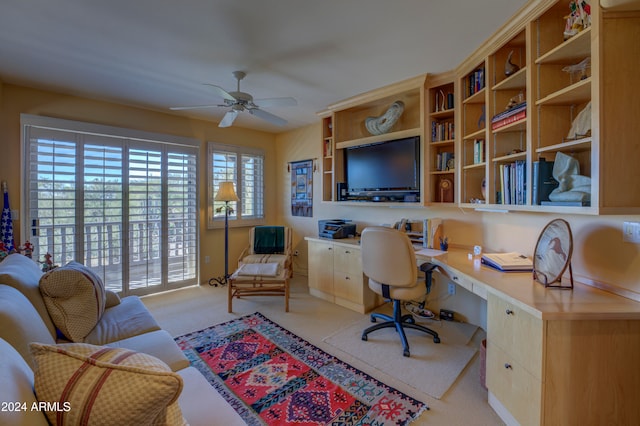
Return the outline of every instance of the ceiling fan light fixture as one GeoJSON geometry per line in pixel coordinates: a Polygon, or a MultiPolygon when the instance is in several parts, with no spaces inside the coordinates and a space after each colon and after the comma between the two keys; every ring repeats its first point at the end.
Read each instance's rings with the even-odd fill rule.
{"type": "Polygon", "coordinates": [[[256,99],[254,102],[253,95],[240,91],[240,82],[247,74],[243,71],[235,71],[232,73],[237,82],[237,90],[229,92],[216,85],[205,83],[208,86],[212,87],[219,96],[223,98],[224,104],[220,105],[186,106],[188,107],[171,107],[170,110],[183,110],[203,108],[210,108],[216,106],[231,108],[224,116],[220,122],[218,127],[228,127],[232,125],[239,112],[246,111],[259,118],[277,126],[283,126],[287,124],[287,120],[270,113],[261,109],[261,107],[276,106],[293,106],[297,105],[297,101],[291,97],[256,99]]]}

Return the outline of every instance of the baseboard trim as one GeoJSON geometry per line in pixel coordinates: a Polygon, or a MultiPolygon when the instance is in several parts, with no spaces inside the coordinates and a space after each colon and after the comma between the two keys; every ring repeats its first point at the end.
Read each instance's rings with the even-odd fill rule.
{"type": "Polygon", "coordinates": [[[520,424],[511,414],[508,410],[495,396],[490,390],[488,393],[488,403],[503,421],[506,425],[511,426],[519,426],[520,424]]]}

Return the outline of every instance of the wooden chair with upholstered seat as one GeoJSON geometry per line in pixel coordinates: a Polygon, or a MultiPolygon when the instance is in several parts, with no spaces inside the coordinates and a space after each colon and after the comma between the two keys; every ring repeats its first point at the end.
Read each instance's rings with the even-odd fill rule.
{"type": "Polygon", "coordinates": [[[413,247],[409,238],[405,233],[390,228],[378,227],[366,227],[361,234],[361,251],[363,272],[368,277],[370,289],[393,302],[393,316],[377,313],[372,313],[370,318],[373,323],[380,319],[384,322],[371,326],[363,331],[361,338],[366,341],[370,333],[380,329],[390,327],[395,328],[399,335],[403,346],[403,356],[410,357],[410,350],[404,328],[408,328],[417,330],[430,334],[433,338],[434,343],[440,343],[440,338],[436,332],[424,326],[416,324],[412,314],[401,315],[401,302],[419,299],[423,298],[426,291],[425,285],[417,280],[417,264],[413,247]]]}
{"type": "Polygon", "coordinates": [[[228,283],[228,312],[232,312],[232,303],[234,297],[240,298],[244,296],[284,296],[285,302],[285,312],[289,311],[289,280],[292,276],[292,237],[290,228],[282,226],[258,226],[250,229],[248,247],[242,252],[238,260],[238,268],[230,277],[228,283]]]}

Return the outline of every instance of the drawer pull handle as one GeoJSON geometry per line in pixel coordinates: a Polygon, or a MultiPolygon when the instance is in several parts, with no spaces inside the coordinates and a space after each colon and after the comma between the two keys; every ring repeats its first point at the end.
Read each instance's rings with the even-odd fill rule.
{"type": "Polygon", "coordinates": [[[332,247],[329,247],[328,250],[332,250],[332,247]]]}
{"type": "Polygon", "coordinates": [[[350,280],[350,277],[346,276],[345,278],[346,280],[350,280]]]}
{"type": "Polygon", "coordinates": [[[348,254],[352,253],[348,250],[345,250],[346,255],[347,254],[348,254]]]}
{"type": "Polygon", "coordinates": [[[506,309],[506,311],[505,311],[507,315],[512,315],[515,313],[510,309],[506,309]]]}
{"type": "Polygon", "coordinates": [[[458,277],[457,276],[453,276],[453,280],[456,281],[458,281],[458,277]]]}
{"type": "Polygon", "coordinates": [[[508,363],[505,363],[504,365],[505,369],[512,369],[512,365],[508,363]]]}

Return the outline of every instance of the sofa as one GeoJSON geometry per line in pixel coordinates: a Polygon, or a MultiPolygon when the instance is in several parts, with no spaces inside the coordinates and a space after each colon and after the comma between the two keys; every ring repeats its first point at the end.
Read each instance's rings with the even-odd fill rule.
{"type": "MultiPolygon", "coordinates": [[[[70,317],[82,318],[86,310],[95,316],[96,306],[81,310],[66,309],[62,316],[56,311],[55,322],[49,314],[82,292],[75,290],[67,297],[51,298],[42,287],[52,273],[44,274],[36,262],[19,254],[12,254],[0,263],[0,384],[0,425],[47,425],[51,423],[71,421],[73,410],[79,410],[79,398],[73,402],[41,400],[52,390],[64,385],[60,379],[68,368],[77,368],[76,372],[95,369],[109,379],[102,378],[100,392],[93,396],[88,424],[111,424],[117,421],[121,424],[131,423],[118,416],[128,416],[127,408],[135,402],[149,411],[143,421],[136,419],[137,424],[245,425],[240,416],[189,362],[170,334],[161,328],[139,298],[135,296],[120,297],[104,289],[104,297],[97,297],[105,304],[97,308],[100,313],[95,319],[95,325],[71,342],[68,337],[74,331],[70,328],[62,335],[59,325],[70,317]],[[116,406],[101,405],[102,413],[96,407],[100,402],[110,400],[116,406]],[[170,407],[163,411],[158,411],[160,405],[170,407]],[[120,405],[118,397],[127,402],[120,405]]],[[[67,396],[86,385],[79,381],[75,390],[63,389],[67,396]]],[[[55,276],[64,278],[71,275],[64,275],[62,270],[55,276]]],[[[140,409],[135,414],[140,415],[144,412],[140,409]]]]}

